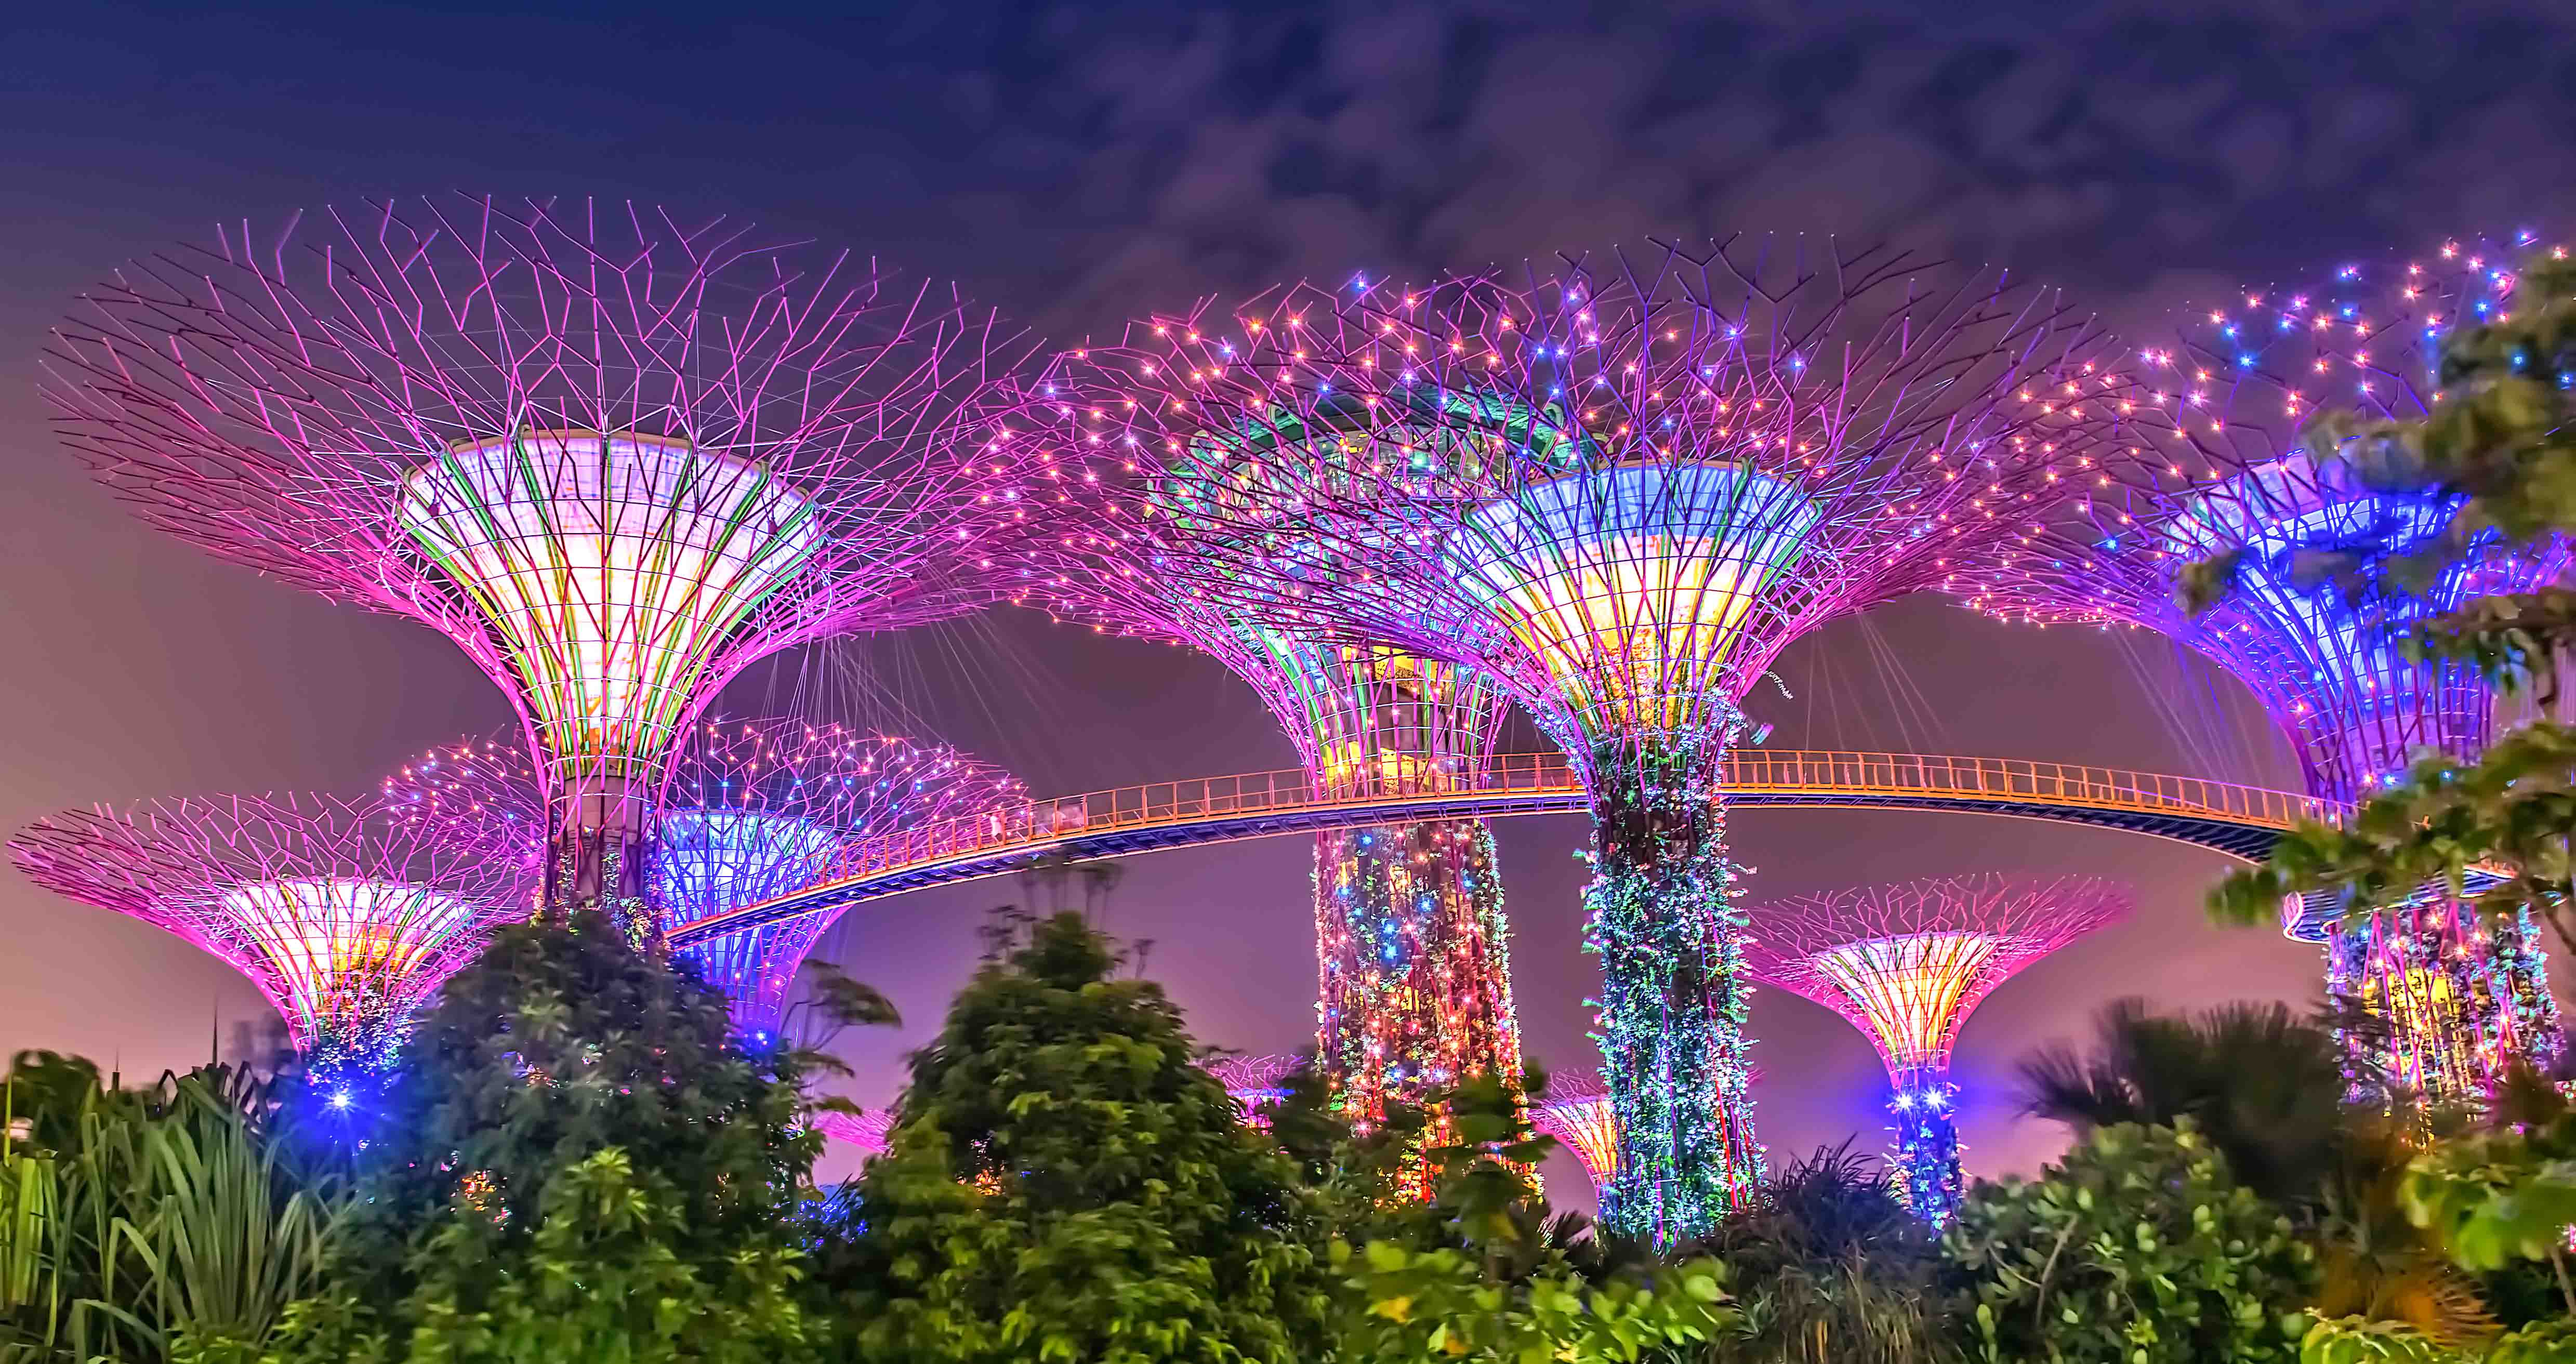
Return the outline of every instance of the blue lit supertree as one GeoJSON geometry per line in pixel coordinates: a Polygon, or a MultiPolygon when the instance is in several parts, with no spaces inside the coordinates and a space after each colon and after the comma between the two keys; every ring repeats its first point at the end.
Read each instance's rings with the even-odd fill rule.
{"type": "MultiPolygon", "coordinates": [[[[1025,803],[1021,785],[999,769],[949,750],[791,718],[699,722],[681,740],[664,783],[653,795],[655,816],[641,856],[644,899],[662,929],[802,890],[864,855],[869,840],[930,824],[1025,803]]],[[[543,845],[547,823],[542,776],[523,748],[508,740],[484,739],[432,749],[384,783],[387,807],[493,831],[496,837],[543,845]]],[[[763,1042],[776,1038],[800,965],[838,913],[799,915],[705,941],[681,951],[734,1001],[737,1022],[746,1035],[763,1042]]]]}
{"type": "Polygon", "coordinates": [[[1988,995],[2020,970],[2127,912],[2131,899],[2123,887],[2090,878],[2021,879],[1987,876],[1931,879],[1770,902],[1754,907],[1745,958],[1754,977],[1833,1009],[1872,1037],[1889,1071],[1897,1175],[1910,1207],[1938,1228],[1953,1214],[1964,1191],[1955,1118],[1957,1088],[1948,1075],[1959,1027],[1988,995]]]}
{"type": "Polygon", "coordinates": [[[1604,1201],[1610,1226],[1668,1239],[1700,1232],[1752,1192],[1763,1169],[1745,1094],[1744,995],[1718,781],[1727,752],[1748,729],[1742,701],[1782,647],[1820,624],[1938,581],[1943,564],[2010,530],[2099,429],[2080,415],[2117,385],[2089,364],[2096,338],[2045,293],[1955,274],[1899,252],[1736,240],[1699,252],[1660,248],[1602,271],[1574,265],[1516,287],[1470,278],[1416,290],[1358,280],[1348,289],[1297,288],[1131,327],[1122,341],[1066,356],[1031,409],[1074,454],[1120,454],[1142,486],[1135,515],[1104,533],[1192,589],[1292,635],[1443,660],[1490,676],[1561,748],[1594,799],[1590,945],[1604,964],[1598,1031],[1624,1153],[1604,1201]]]}
{"type": "MultiPolygon", "coordinates": [[[[2487,594],[2526,591],[2561,574],[2565,553],[2517,554],[2472,542],[2426,582],[2355,573],[2360,558],[2431,549],[2455,505],[2371,486],[2368,468],[2302,444],[2295,433],[2321,409],[2349,406],[2392,418],[2422,416],[2442,400],[2435,365],[2439,342],[2457,320],[2492,317],[2511,304],[2510,258],[2529,242],[2508,247],[2450,244],[2413,262],[2343,267],[2313,291],[2249,290],[2235,306],[2192,312],[2180,347],[2146,352],[2166,385],[2117,413],[2117,450],[2088,468],[2079,495],[1958,568],[1946,585],[1975,608],[2008,620],[2150,628],[2203,655],[2246,685],[2280,726],[2323,813],[2343,809],[2399,777],[2422,748],[2471,758],[2492,734],[2495,700],[2472,669],[2412,662],[2398,643],[2407,627],[2487,594]],[[2193,616],[2176,599],[2182,568],[2214,557],[2226,564],[2227,588],[2207,611],[2193,616]]],[[[2380,1020],[2348,1031],[2357,1099],[2384,1080],[2442,1101],[2476,1099],[2512,1055],[2551,1059],[2560,1035],[2532,923],[2523,918],[2481,925],[2446,895],[2430,890],[2414,903],[2356,919],[2323,895],[2284,905],[2285,931],[2326,945],[2329,995],[2380,1020]]]]}

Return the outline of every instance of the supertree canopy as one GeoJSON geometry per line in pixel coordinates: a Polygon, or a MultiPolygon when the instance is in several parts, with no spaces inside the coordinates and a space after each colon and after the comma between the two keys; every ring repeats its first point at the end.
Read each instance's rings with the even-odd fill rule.
{"type": "MultiPolygon", "coordinates": [[[[2278,724],[2300,763],[2307,790],[2332,812],[2399,778],[2419,748],[2473,758],[2492,734],[2494,698],[2472,668],[2410,661],[2397,639],[2406,628],[2481,595],[2525,591],[2559,576],[2565,552],[2515,553],[2473,541],[2428,583],[2351,572],[2357,555],[2431,548],[2457,504],[2375,488],[2342,451],[2307,449],[2296,432],[2320,410],[2342,406],[2396,419],[2422,416],[2441,400],[2435,365],[2440,340],[2456,321],[2494,315],[2509,303],[2516,246],[2450,244],[2419,260],[2382,269],[2346,265],[2313,291],[2249,291],[2235,306],[2189,313],[2181,347],[2146,355],[2169,379],[2119,418],[2118,444],[2078,495],[1961,567],[1947,586],[1977,609],[2008,620],[2147,628],[2196,651],[2245,684],[2278,724]],[[2229,587],[2206,612],[2189,614],[2176,595],[2185,565],[2225,556],[2229,587]]],[[[2335,896],[2285,904],[2285,928],[2295,937],[2328,943],[2329,991],[2389,1025],[2349,1030],[2357,1096],[2388,1079],[2441,1100],[2480,1095],[2507,1056],[2553,1052],[2560,1036],[2533,927],[2526,919],[2479,927],[2454,906],[2418,903],[2371,922],[2347,921],[2335,896]]]]}
{"type": "Polygon", "coordinates": [[[1872,1037],[1884,1060],[1893,1086],[1889,1103],[1897,1141],[1896,1170],[1909,1204],[1937,1228],[1953,1215],[1964,1190],[1954,1118],[1958,1087],[1948,1079],[1952,1049],[1963,1021],[1991,992],[2024,967],[2128,912],[2131,901],[2126,888],[2091,878],[2024,879],[1989,876],[1929,879],[1766,903],[1754,909],[1745,960],[1755,977],[1835,1010],[1872,1037]]]}
{"type": "Polygon", "coordinates": [[[1022,459],[985,400],[1012,343],[988,318],[927,286],[903,286],[865,260],[760,242],[742,225],[689,226],[638,207],[460,198],[375,205],[255,248],[245,228],[208,251],[136,262],[55,334],[50,391],[69,445],[152,524],[287,582],[437,628],[509,692],[543,761],[558,832],[549,865],[549,904],[601,903],[624,915],[643,899],[635,854],[660,764],[709,699],[752,659],[835,631],[900,627],[985,601],[983,561],[1045,474],[1022,459]]]}
{"type": "Polygon", "coordinates": [[[1736,241],[1698,255],[1674,248],[1608,272],[1575,266],[1522,288],[1462,279],[1419,290],[1356,281],[1348,290],[1288,289],[1233,308],[1132,326],[1120,344],[1067,356],[1039,407],[1074,448],[1120,454],[1136,471],[1141,511],[1106,534],[1162,573],[1287,633],[1443,660],[1489,676],[1564,748],[1595,798],[1591,946],[1604,959],[1599,1034],[1626,1152],[1606,1201],[1612,1226],[1671,1237],[1705,1228],[1761,1178],[1744,1092],[1743,994],[1717,784],[1724,754],[1744,730],[1744,695],[1786,643],[1824,622],[1940,580],[1948,562],[2008,531],[2081,457],[2115,381],[2090,366],[2091,335],[2043,293],[1958,277],[1903,254],[1736,241]]]}
{"type": "Polygon", "coordinates": [[[33,882],[59,894],[152,923],[218,956],[250,979],[279,1011],[318,1088],[345,1106],[352,1089],[373,1090],[400,1044],[412,1014],[445,979],[479,951],[491,927],[530,911],[543,877],[538,847],[495,840],[484,825],[393,816],[381,803],[312,796],[265,798],[241,796],[146,803],[121,813],[103,808],[60,813],[29,826],[11,844],[14,862],[33,882]]]}
{"type": "MultiPolygon", "coordinates": [[[[665,928],[801,890],[830,875],[848,852],[884,835],[1025,801],[1025,789],[1003,770],[950,749],[788,719],[701,723],[681,750],[662,795],[646,857],[645,896],[665,928]]],[[[778,1034],[801,963],[839,914],[835,911],[795,917],[721,936],[684,949],[735,1002],[737,1022],[746,1033],[764,1041],[778,1034]]]]}
{"type": "MultiPolygon", "coordinates": [[[[660,930],[795,892],[833,874],[873,838],[1025,801],[1024,789],[1002,770],[950,750],[794,718],[699,721],[681,742],[651,800],[654,814],[640,853],[645,904],[660,930]]],[[[431,750],[385,782],[387,807],[504,831],[541,832],[546,810],[534,766],[513,743],[488,739],[431,750]]],[[[704,941],[681,951],[734,1001],[736,1020],[746,1034],[764,1042],[777,1036],[801,963],[838,913],[798,916],[704,941]]]]}
{"type": "Polygon", "coordinates": [[[1532,1127],[1563,1142],[1578,1157],[1599,1194],[1612,1186],[1620,1158],[1621,1146],[1611,1096],[1597,1071],[1551,1073],[1544,1095],[1531,1108],[1532,1127]]]}
{"type": "MultiPolygon", "coordinates": [[[[1363,1132],[1383,1119],[1388,1099],[1415,1103],[1473,1073],[1518,1079],[1521,1054],[1508,970],[1508,931],[1496,848],[1484,820],[1413,820],[1316,834],[1313,874],[1319,980],[1317,1056],[1337,1109],[1363,1132]]],[[[1504,710],[1491,679],[1452,663],[1378,646],[1301,637],[1214,598],[1188,577],[1160,572],[1148,545],[1120,536],[1120,513],[1142,515],[1150,492],[1138,489],[1087,528],[1074,527],[1031,560],[1027,588],[1013,599],[1113,632],[1196,647],[1252,685],[1291,739],[1319,794],[1338,799],[1397,798],[1461,789],[1483,770],[1504,710]]],[[[1434,1109],[1425,1139],[1437,1145],[1449,1120],[1434,1109]]],[[[1427,1173],[1415,1163],[1407,1191],[1428,1197],[1427,1173]]],[[[1267,429],[1238,439],[1268,440],[1267,429]]]]}
{"type": "Polygon", "coordinates": [[[881,1155],[887,1150],[892,1121],[891,1111],[878,1109],[856,1116],[840,1112],[826,1111],[815,1116],[814,1127],[828,1139],[853,1145],[869,1156],[881,1155]]]}
{"type": "Polygon", "coordinates": [[[1268,1109],[1289,1095],[1284,1081],[1306,1063],[1308,1058],[1293,1054],[1216,1055],[1203,1060],[1202,1067],[1226,1086],[1229,1095],[1244,1107],[1246,1125],[1265,1130],[1269,1125],[1268,1109]]]}

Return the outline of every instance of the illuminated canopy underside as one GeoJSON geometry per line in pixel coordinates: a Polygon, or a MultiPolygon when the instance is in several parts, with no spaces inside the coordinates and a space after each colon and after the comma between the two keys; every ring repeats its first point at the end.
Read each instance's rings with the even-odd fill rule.
{"type": "Polygon", "coordinates": [[[595,771],[621,773],[666,751],[695,699],[699,675],[727,634],[808,561],[821,539],[809,499],[773,478],[764,464],[696,450],[683,440],[575,431],[527,431],[518,436],[462,445],[405,477],[401,528],[472,597],[505,648],[548,755],[571,780],[595,771]]]}
{"type": "Polygon", "coordinates": [[[1605,1185],[1618,1170],[1620,1143],[1613,1105],[1608,1095],[1547,1102],[1538,1110],[1538,1125],[1567,1144],[1580,1159],[1597,1188],[1605,1185]]]}
{"type": "Polygon", "coordinates": [[[1812,964],[1868,1022],[1883,1056],[1893,1069],[1944,1064],[1965,1008],[1967,988],[1979,978],[1999,943],[1993,935],[1965,932],[1931,932],[1852,943],[1817,953],[1812,964]]]}
{"type": "Polygon", "coordinates": [[[1626,466],[1539,483],[1468,513],[1444,551],[1444,561],[1562,688],[1578,722],[1592,736],[1685,730],[1702,721],[1728,659],[1743,646],[1748,615],[1794,566],[1821,517],[1792,485],[1729,462],[1671,466],[1626,466]]]}
{"type": "Polygon", "coordinates": [[[309,1038],[315,1026],[353,1022],[372,1007],[406,1006],[444,975],[426,971],[435,957],[473,927],[478,916],[465,904],[422,886],[338,878],[249,883],[222,891],[218,908],[240,945],[259,956],[274,973],[299,1042],[309,1038]]]}

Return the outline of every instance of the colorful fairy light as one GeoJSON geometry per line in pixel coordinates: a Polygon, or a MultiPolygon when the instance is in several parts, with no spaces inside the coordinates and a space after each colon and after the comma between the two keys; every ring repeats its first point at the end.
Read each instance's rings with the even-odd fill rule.
{"type": "Polygon", "coordinates": [[[605,905],[644,936],[639,857],[662,764],[707,701],[753,659],[822,635],[938,619],[990,600],[984,565],[1061,475],[1026,458],[987,396],[1017,343],[985,316],[927,286],[906,288],[859,259],[758,242],[739,224],[685,227],[656,212],[455,197],[324,215],[322,232],[254,251],[246,238],[191,257],[143,260],[87,296],[83,315],[58,331],[50,390],[70,446],[149,521],[213,552],[324,595],[421,621],[451,638],[511,696],[543,765],[554,825],[547,903],[605,905]]]}
{"type": "MultiPolygon", "coordinates": [[[[1520,1075],[1519,1031],[1511,997],[1503,885],[1492,835],[1483,820],[1419,820],[1325,832],[1316,836],[1313,879],[1318,961],[1317,1062],[1336,1110],[1365,1132],[1383,1120],[1389,1101],[1422,1104],[1470,1074],[1520,1075]]],[[[1327,642],[1271,626],[1164,569],[1151,544],[1122,535],[1129,518],[1151,514],[1167,481],[1136,489],[1114,481],[1090,500],[1089,515],[1033,560],[1018,601],[1119,634],[1181,644],[1209,655],[1252,686],[1292,740],[1319,793],[1336,799],[1396,798],[1450,791],[1474,779],[1486,762],[1505,705],[1490,679],[1454,664],[1381,647],[1327,642]]],[[[1172,461],[1219,480],[1251,450],[1309,449],[1319,459],[1336,459],[1343,421],[1327,426],[1277,412],[1251,429],[1207,435],[1172,461]]],[[[1428,1198],[1428,1169],[1414,1162],[1400,1193],[1428,1198]]],[[[1445,1142],[1449,1119],[1432,1104],[1425,1145],[1445,1142]]],[[[1260,546],[1243,541],[1231,548],[1257,556],[1260,546]]],[[[1219,557],[1229,550],[1211,538],[1204,544],[1219,557]]]]}
{"type": "Polygon", "coordinates": [[[1658,249],[1608,279],[1579,268],[1518,290],[1477,279],[1409,291],[1391,284],[1285,289],[1231,309],[1131,326],[1122,341],[1067,356],[1028,410],[1065,449],[1111,455],[1133,472],[1123,517],[1090,535],[1169,585],[1288,637],[1441,660],[1488,677],[1567,752],[1593,794],[1596,826],[1589,945],[1604,961],[1599,1034],[1626,1152],[1605,1201],[1611,1226],[1672,1240],[1703,1229],[1749,1194],[1763,1173],[1745,1093],[1744,1005],[1717,772],[1744,728],[1743,697],[1784,645],[1823,622],[1940,580],[1943,564],[2007,534],[2091,448],[2093,406],[2121,400],[2124,382],[2089,361],[2097,342],[2046,294],[1970,281],[1925,290],[1926,262],[1883,250],[1810,261],[1788,244],[1736,241],[1702,256],[1658,249]]]}
{"type": "Polygon", "coordinates": [[[221,958],[251,980],[279,1012],[323,1102],[345,1109],[380,1086],[415,1013],[447,977],[478,952],[493,925],[530,912],[543,877],[538,847],[497,839],[481,824],[399,817],[380,802],[298,796],[191,799],[142,804],[123,814],[103,808],[57,814],[28,826],[10,845],[16,865],[35,883],[64,896],[152,923],[221,958]]]}
{"type": "MultiPolygon", "coordinates": [[[[2087,467],[2077,498],[2017,526],[2007,541],[1956,562],[1944,588],[2001,620],[2150,628],[2205,656],[2249,687],[2288,739],[2322,814],[2348,807],[2400,777],[2420,748],[2474,758],[2493,733],[2494,698],[2472,667],[2413,663],[2395,638],[2407,627],[2484,595],[2525,591],[2556,580],[2568,561],[2563,545],[2536,554],[2475,546],[2426,584],[2354,579],[2347,570],[2355,555],[2427,548],[2450,520],[2456,500],[2375,488],[2357,467],[2301,447],[2296,434],[2321,410],[2346,407],[2384,418],[2419,418],[2439,408],[2439,344],[2457,321],[2499,317],[2510,306],[2511,262],[2531,248],[2528,236],[2511,246],[2452,243],[2415,261],[2383,270],[2346,266],[2315,290],[2248,290],[2239,306],[2190,313],[2182,346],[2145,354],[2163,389],[2122,408],[2099,410],[2120,450],[2087,467]],[[2175,596],[2183,567],[2226,555],[2230,588],[2204,614],[2186,615],[2175,596]]],[[[2511,1058],[2556,1046],[2557,1016],[2527,923],[2480,927],[2435,889],[2423,903],[2388,911],[2384,921],[2348,920],[2334,895],[2284,905],[2289,935],[2327,944],[2329,992],[2387,1025],[2346,1031],[2357,1099],[2387,1078],[2445,1101],[2476,1099],[2511,1058]]]]}
{"type": "Polygon", "coordinates": [[[1938,1228],[1955,1212],[1963,1190],[1955,1116],[1959,1091],[1948,1075],[1959,1027],[1988,995],[2024,967],[2127,913],[2132,901],[2126,888],[2090,878],[2021,879],[1991,876],[1924,880],[1772,902],[1755,907],[1745,954],[1753,976],[1833,1009],[1872,1037],[1889,1072],[1897,1175],[1910,1207],[1938,1228]]]}

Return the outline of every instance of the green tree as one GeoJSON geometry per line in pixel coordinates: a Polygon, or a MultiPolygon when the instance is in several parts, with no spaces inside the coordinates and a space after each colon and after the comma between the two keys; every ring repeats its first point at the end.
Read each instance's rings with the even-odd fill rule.
{"type": "Polygon", "coordinates": [[[1322,1358],[1333,1290],[1320,1207],[1289,1157],[1239,1121],[1239,1107],[1197,1062],[1202,1053],[1159,986],[1120,975],[1121,956],[1070,911],[998,931],[993,954],[952,1004],[938,1039],[915,1055],[887,1155],[871,1163],[859,1183],[856,1216],[866,1230],[824,1253],[821,1270],[864,1358],[939,1364],[1053,1360],[1135,1364],[1163,1360],[1311,1361],[1322,1358]]]}
{"type": "Polygon", "coordinates": [[[388,1360],[526,1364],[569,1359],[629,1361],[764,1361],[804,1357],[809,1329],[794,1292],[800,1256],[790,1229],[820,1139],[804,1126],[802,1081],[814,1058],[796,1050],[748,1051],[733,1038],[727,1001],[688,970],[629,949],[605,917],[589,913],[567,924],[513,925],[448,985],[408,1046],[375,1140],[361,1240],[339,1293],[306,1306],[271,1357],[293,1361],[388,1360]]]}
{"type": "Polygon", "coordinates": [[[1845,1144],[1788,1164],[1771,1175],[1748,1206],[1726,1218],[1692,1250],[1724,1262],[1742,1310],[1741,1325],[1719,1358],[1782,1364],[1911,1364],[1934,1357],[1940,1344],[1940,1322],[1932,1303],[1938,1246],[1920,1217],[1906,1207],[1882,1161],[1852,1153],[1845,1144]]]}
{"type": "Polygon", "coordinates": [[[2035,1364],[2195,1364],[2292,1360],[2310,1323],[2304,1312],[2316,1275],[2314,1251],[2294,1234],[2291,1219],[2233,1180],[2217,1150],[2186,1119],[2175,1129],[2116,1124],[2093,1132],[2035,1180],[2012,1178],[1973,1189],[1943,1241],[1952,1264],[1950,1309],[1962,1326],[1966,1351],[1974,1359],[2035,1364]]]}

